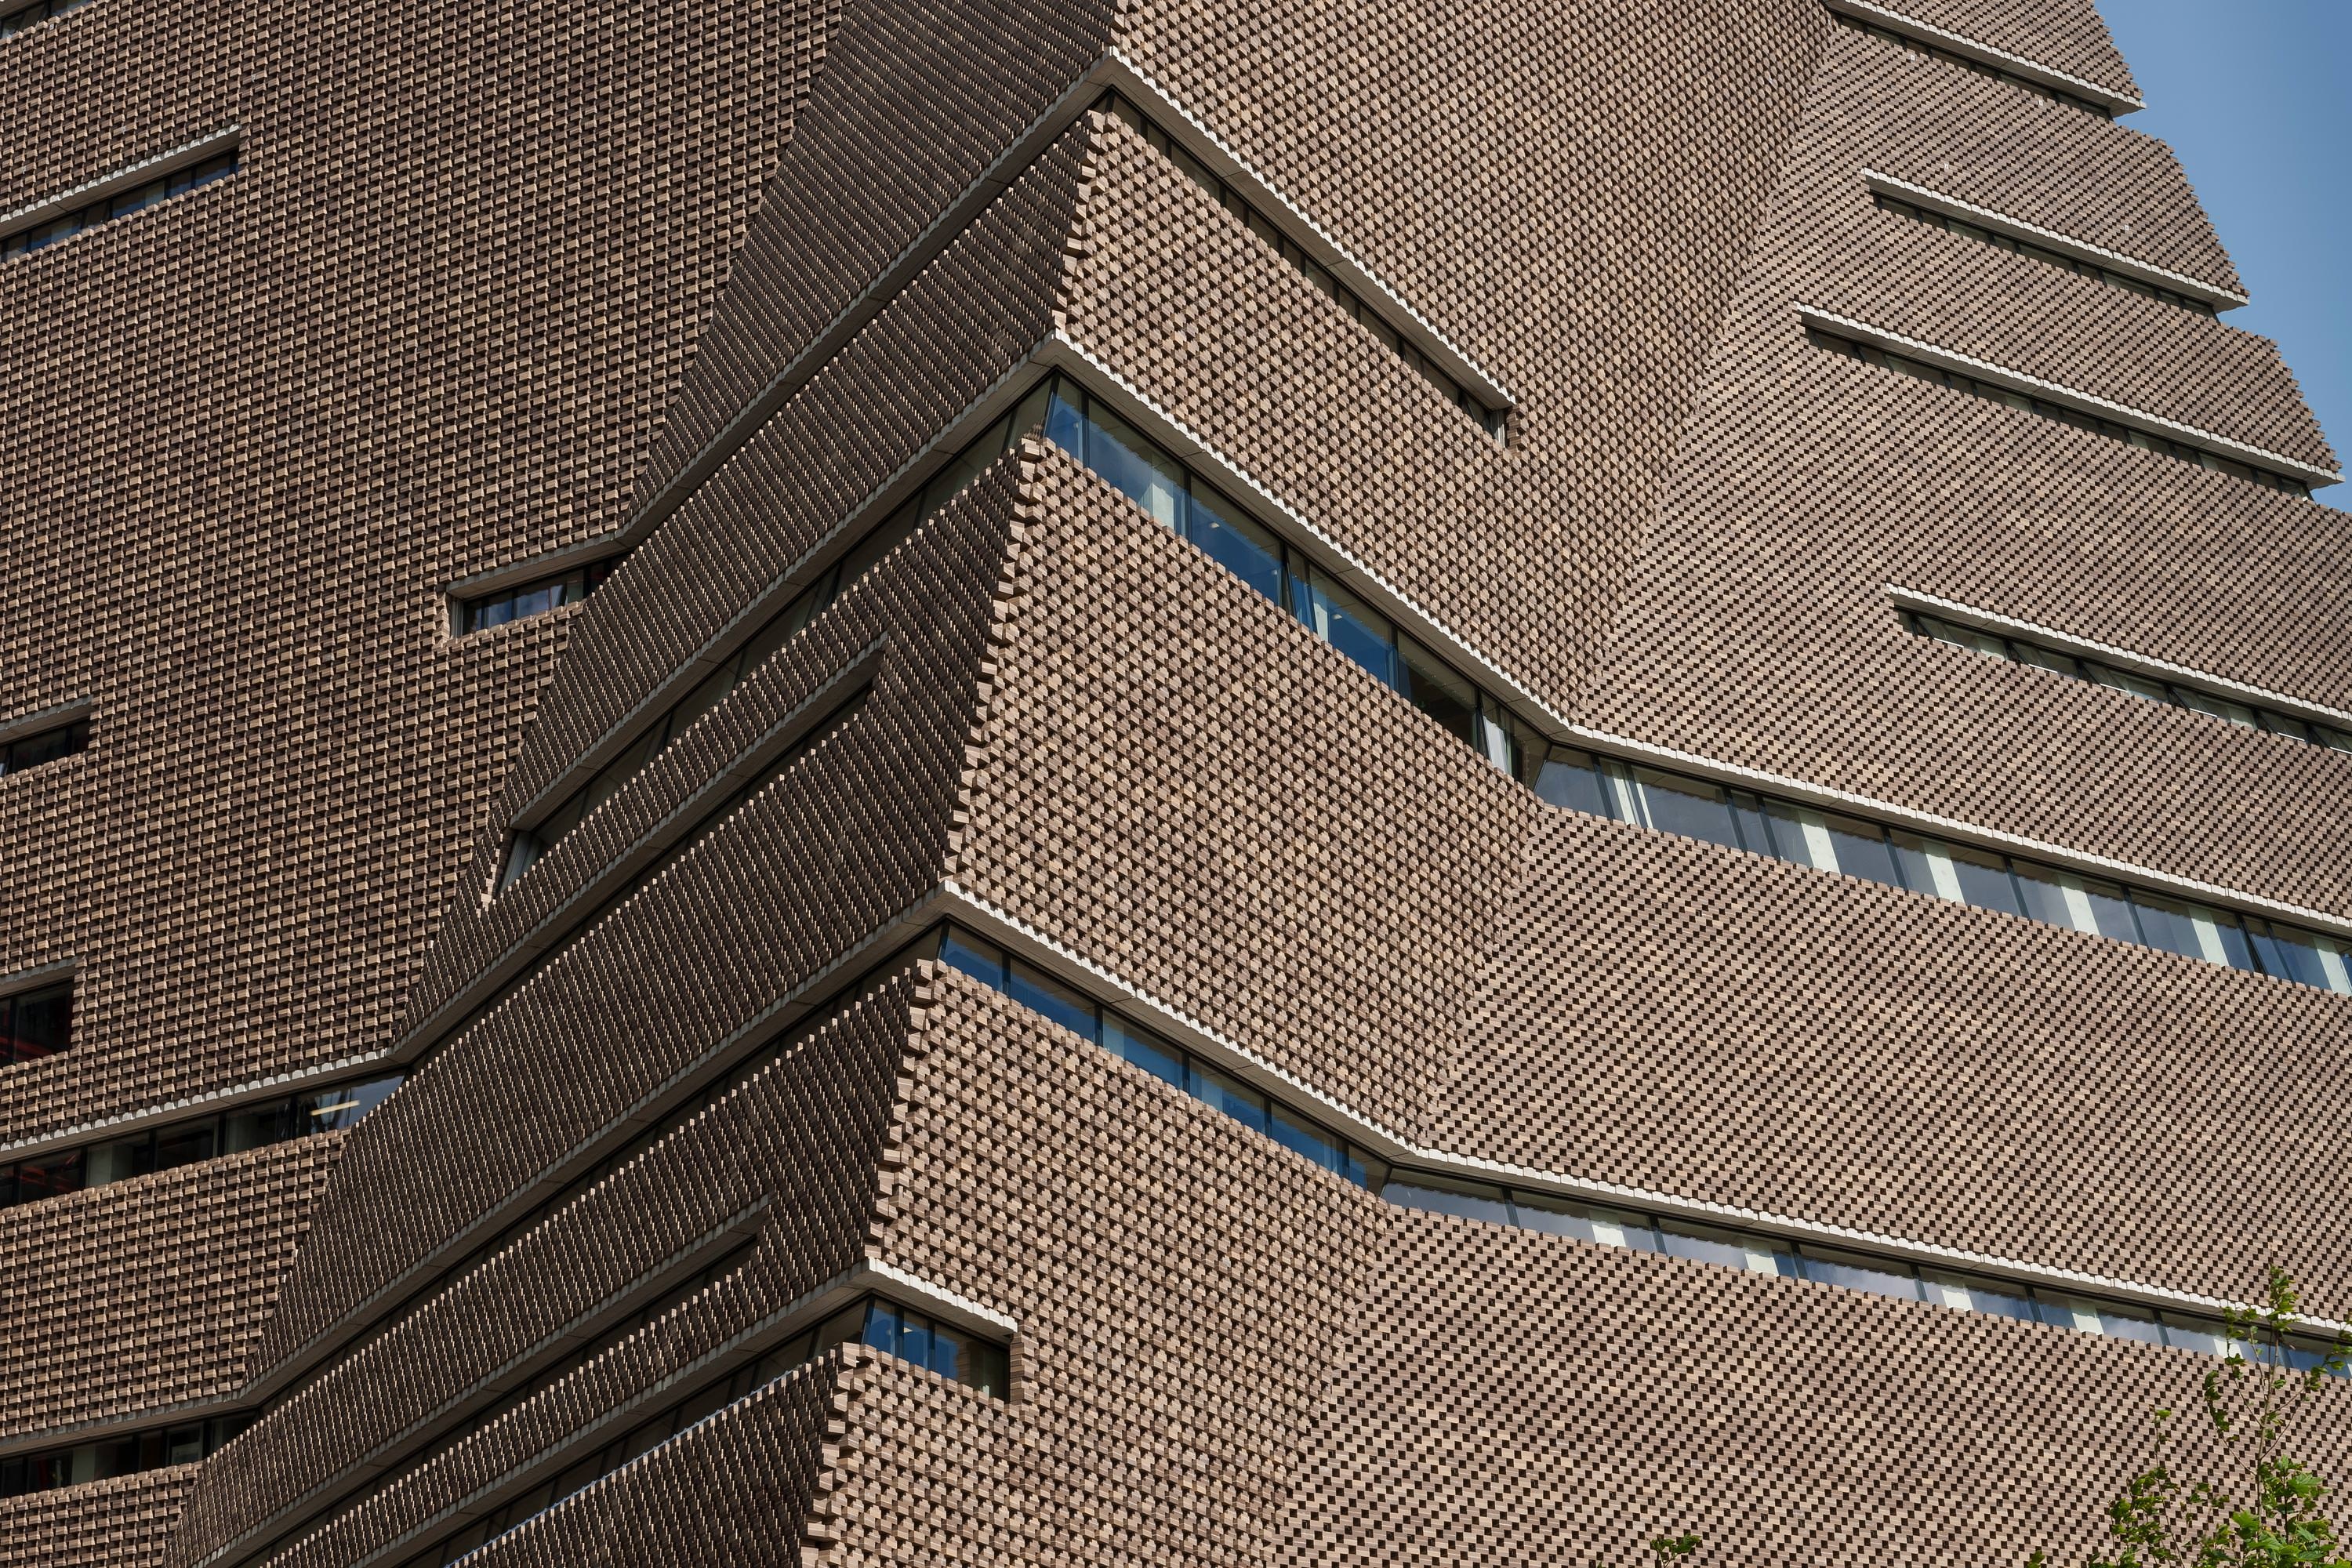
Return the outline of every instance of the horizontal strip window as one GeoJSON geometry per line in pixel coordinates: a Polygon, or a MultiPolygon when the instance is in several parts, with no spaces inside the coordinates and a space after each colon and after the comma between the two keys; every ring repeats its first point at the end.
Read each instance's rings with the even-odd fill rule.
{"type": "Polygon", "coordinates": [[[0,776],[15,773],[86,751],[89,736],[89,720],[85,716],[54,727],[16,737],[0,744],[0,776]]]}
{"type": "Polygon", "coordinates": [[[320,1133],[352,1128],[404,1081],[398,1074],[243,1106],[195,1119],[168,1123],[121,1138],[53,1152],[0,1167],[0,1208],[34,1202],[320,1133]]]}
{"type": "Polygon", "coordinates": [[[932,514],[958,495],[1009,449],[1018,436],[1042,420],[1042,405],[1024,405],[993,423],[807,588],[762,625],[751,638],[537,823],[513,831],[500,872],[499,891],[512,886],[562,837],[642,771],[704,715],[719,705],[750,672],[758,668],[932,514]]]}
{"type": "Polygon", "coordinates": [[[6,38],[41,21],[69,13],[90,4],[93,0],[35,0],[34,4],[10,9],[0,15],[0,38],[6,38]]]}
{"type": "Polygon", "coordinates": [[[2352,996],[2347,944],[2336,938],[2138,889],[1667,772],[1555,745],[1528,781],[1546,803],[2022,918],[2352,996]]]}
{"type": "MultiPolygon", "coordinates": [[[[1598,1245],[1662,1254],[1754,1273],[1786,1278],[2093,1335],[2126,1340],[2217,1356],[2233,1352],[2224,1323],[2216,1320],[2131,1305],[1955,1270],[1916,1268],[1903,1260],[1748,1232],[1415,1173],[1399,1172],[1381,1187],[1381,1197],[1405,1207],[1569,1237],[1598,1245]]],[[[2288,1341],[2284,1359],[2294,1371],[2315,1371],[2328,1365],[2331,1347],[2314,1342],[2288,1341]]],[[[2273,1347],[2247,1345],[2257,1359],[2268,1360],[2277,1353],[2273,1347]]]]}
{"type": "Polygon", "coordinates": [[[2269,470],[2198,446],[2010,389],[1809,324],[1806,328],[1808,339],[1818,348],[2062,423],[2203,468],[2222,472],[2289,495],[2308,499],[2312,489],[2304,479],[2269,470]]]}
{"type": "Polygon", "coordinates": [[[2149,700],[2207,714],[2243,727],[2339,752],[2352,752],[2352,732],[2168,680],[2116,668],[2089,658],[1914,611],[1899,611],[1903,626],[1916,635],[2127,693],[2149,700]]]}
{"type": "Polygon", "coordinates": [[[251,1415],[225,1415],[0,1460],[0,1498],[12,1498],[193,1462],[206,1458],[251,1424],[251,1415]]]}
{"type": "Polygon", "coordinates": [[[561,573],[481,595],[458,601],[458,630],[463,635],[532,617],[583,601],[600,587],[625,557],[617,556],[577,565],[561,573]]]}
{"type": "Polygon", "coordinates": [[[2000,81],[2052,102],[2112,121],[2116,115],[2111,107],[1963,54],[1935,42],[1847,13],[1833,12],[1833,19],[1842,26],[1867,35],[1909,52],[1927,56],[1989,79],[2000,81]]]}
{"type": "MultiPolygon", "coordinates": [[[[2062,1328],[2219,1354],[2228,1349],[2221,1322],[1951,1270],[1919,1268],[1902,1259],[1731,1229],[1669,1215],[1652,1215],[1385,1164],[1248,1089],[1236,1099],[1226,1087],[1234,1083],[1118,1014],[1019,962],[994,945],[951,926],[916,947],[1147,1070],[1333,1172],[1401,1206],[1563,1235],[1603,1246],[1630,1247],[2062,1328]]],[[[2322,1365],[2327,1348],[2297,1343],[2290,1355],[2298,1371],[2322,1365]]]]}
{"type": "Polygon", "coordinates": [[[408,1559],[401,1568],[443,1568],[497,1538],[841,1344],[860,1342],[1002,1401],[1009,1389],[1008,1348],[969,1333],[886,1298],[874,1295],[855,1303],[742,1368],[729,1379],[712,1384],[636,1425],[597,1452],[433,1549],[408,1559]]]}
{"type": "Polygon", "coordinates": [[[0,1067],[28,1064],[60,1054],[69,1047],[73,1016],[73,983],[69,980],[0,996],[0,1067]]]}
{"type": "Polygon", "coordinates": [[[205,159],[0,237],[0,257],[21,255],[40,250],[81,232],[218,181],[238,172],[240,153],[233,150],[205,159]]]}
{"type": "Polygon", "coordinates": [[[1874,204],[1881,211],[2047,264],[2160,302],[2211,318],[2218,318],[2219,309],[2211,302],[1979,224],[1912,203],[1883,192],[1874,192],[1874,204]]]}
{"type": "Polygon", "coordinates": [[[1434,363],[1403,333],[1313,258],[1276,222],[1250,204],[1241,192],[1221,178],[1157,125],[1131,100],[1111,92],[1097,107],[1139,130],[1146,141],[1276,252],[1309,282],[1453,404],[1499,441],[1507,436],[1507,410],[1488,407],[1434,363]]]}
{"type": "Polygon", "coordinates": [[[1310,1121],[1300,1118],[1259,1091],[1202,1063],[1197,1058],[1012,956],[994,945],[950,926],[917,946],[914,955],[935,957],[1308,1159],[1312,1163],[1359,1185],[1370,1185],[1375,1164],[1360,1151],[1310,1121]]]}
{"type": "Polygon", "coordinates": [[[1072,378],[1056,375],[1046,385],[1045,435],[1050,440],[1258,592],[1506,772],[1515,771],[1518,752],[1516,729],[1503,702],[1455,672],[1205,481],[1129,425],[1072,378]]]}

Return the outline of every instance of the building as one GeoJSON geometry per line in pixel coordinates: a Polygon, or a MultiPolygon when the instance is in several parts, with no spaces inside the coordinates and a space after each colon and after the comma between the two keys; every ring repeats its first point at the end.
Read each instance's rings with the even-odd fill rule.
{"type": "Polygon", "coordinates": [[[581,1563],[1538,1564],[1633,1561],[1654,1530],[1699,1531],[1711,1564],[2000,1563],[2076,1544],[2266,1257],[2352,1317],[2342,1122],[2352,1103],[2352,878],[2336,842],[2352,800],[2351,528],[2307,497],[2338,465],[2271,344],[2229,325],[2240,284],[2172,156],[2129,126],[2136,89],[2087,0],[1550,0],[1540,6],[744,0],[467,6],[46,0],[0,20],[7,487],[0,796],[7,1319],[0,1565],[333,1568],[581,1563]]]}

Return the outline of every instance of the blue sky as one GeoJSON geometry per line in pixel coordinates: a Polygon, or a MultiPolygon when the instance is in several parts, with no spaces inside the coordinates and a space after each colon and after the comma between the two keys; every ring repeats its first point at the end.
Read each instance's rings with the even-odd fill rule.
{"type": "MultiPolygon", "coordinates": [[[[2183,163],[2253,302],[2224,319],[2276,341],[2341,458],[2352,460],[2352,0],[2099,0],[2100,7],[2149,105],[2124,123],[2168,142],[2183,163]]],[[[2318,493],[2328,504],[2352,508],[2352,481],[2318,493]]]]}

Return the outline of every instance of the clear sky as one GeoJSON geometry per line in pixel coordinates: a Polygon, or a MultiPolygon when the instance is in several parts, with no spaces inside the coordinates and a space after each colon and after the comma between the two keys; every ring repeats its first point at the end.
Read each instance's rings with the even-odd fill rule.
{"type": "MultiPolygon", "coordinates": [[[[2124,123],[2168,142],[2182,163],[2253,301],[2224,320],[2275,340],[2341,459],[2352,463],[2352,0],[2099,0],[2100,7],[2149,106],[2124,123]]],[[[2352,509],[2352,481],[2317,493],[2326,504],[2352,509]]]]}

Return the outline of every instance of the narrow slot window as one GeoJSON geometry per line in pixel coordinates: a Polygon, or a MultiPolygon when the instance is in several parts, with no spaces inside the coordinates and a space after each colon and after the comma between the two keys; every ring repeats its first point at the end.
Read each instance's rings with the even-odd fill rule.
{"type": "Polygon", "coordinates": [[[2015,254],[2172,306],[2214,319],[2221,313],[2213,303],[2060,251],[2024,237],[2009,235],[1882,192],[1873,192],[1874,204],[1882,212],[2015,254]]]}
{"type": "Polygon", "coordinates": [[[89,721],[86,717],[0,742],[0,776],[18,773],[86,751],[89,737],[89,721]]]}
{"type": "Polygon", "coordinates": [[[2312,486],[2301,479],[2253,466],[2237,458],[2158,433],[1996,384],[1810,324],[1805,329],[1808,341],[1818,349],[2063,424],[2199,467],[2226,473],[2287,495],[2309,499],[2312,486]]]}
{"type": "Polygon", "coordinates": [[[2112,107],[1966,55],[1934,41],[1906,34],[1886,26],[1841,12],[1833,12],[1833,20],[1840,26],[1892,45],[1909,53],[1934,58],[1991,80],[1999,81],[2048,101],[2107,120],[2116,118],[2112,107]]]}
{"type": "Polygon", "coordinates": [[[585,563],[515,586],[461,600],[458,608],[458,628],[461,636],[542,615],[585,600],[605,582],[622,559],[618,557],[585,563]]]}
{"type": "Polygon", "coordinates": [[[1114,93],[1106,96],[1097,109],[1137,129],[1147,143],[1297,271],[1307,284],[1330,300],[1437,391],[1442,399],[1461,410],[1498,442],[1507,440],[1508,410],[1489,407],[1407,340],[1404,333],[1315,258],[1270,216],[1255,208],[1239,190],[1217,175],[1129,100],[1114,93]]]}
{"type": "Polygon", "coordinates": [[[12,8],[0,15],[0,39],[5,39],[42,21],[80,9],[92,0],[34,0],[33,4],[12,8]]]}
{"type": "Polygon", "coordinates": [[[26,255],[45,248],[84,231],[226,178],[239,169],[239,153],[233,149],[172,171],[0,237],[0,258],[26,255]]]}

